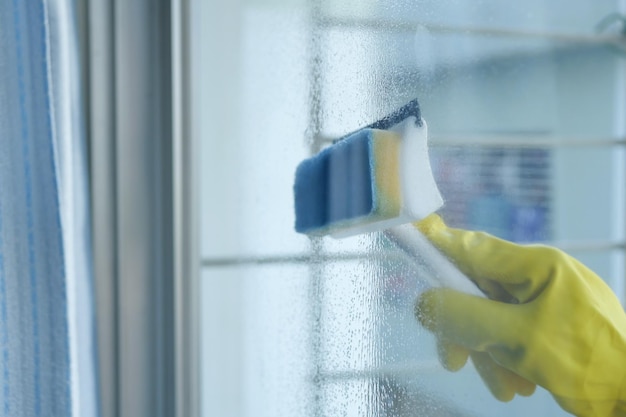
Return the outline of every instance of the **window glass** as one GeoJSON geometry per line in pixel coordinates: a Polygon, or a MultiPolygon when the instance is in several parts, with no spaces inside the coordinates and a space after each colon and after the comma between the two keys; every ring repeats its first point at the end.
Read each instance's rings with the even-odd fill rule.
{"type": "Polygon", "coordinates": [[[312,239],[295,232],[293,184],[297,165],[341,136],[377,120],[416,97],[429,130],[430,162],[445,203],[440,213],[452,227],[483,230],[513,242],[554,244],[582,261],[608,283],[624,302],[624,148],[626,93],[624,54],[612,43],[620,26],[610,25],[601,34],[596,27],[609,13],[621,11],[617,1],[397,1],[255,1],[215,5],[200,1],[191,1],[191,50],[192,132],[200,148],[198,156],[202,284],[202,415],[242,416],[341,415],[403,416],[424,415],[486,416],[567,415],[545,389],[506,404],[493,398],[471,363],[455,374],[439,365],[434,337],[414,320],[414,300],[429,285],[422,260],[401,254],[383,235],[374,233],[339,240],[328,237],[312,239]]]}

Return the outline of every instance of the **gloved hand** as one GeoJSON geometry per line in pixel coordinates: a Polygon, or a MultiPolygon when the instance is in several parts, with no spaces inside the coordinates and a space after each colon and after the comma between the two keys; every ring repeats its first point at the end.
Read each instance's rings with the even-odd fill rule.
{"type": "Polygon", "coordinates": [[[442,288],[427,290],[416,302],[416,315],[421,324],[437,335],[440,360],[446,369],[459,370],[470,356],[484,381],[496,398],[508,402],[515,394],[532,395],[536,384],[548,389],[563,409],[578,416],[609,417],[626,416],[626,314],[612,290],[596,275],[581,263],[558,249],[541,245],[518,245],[487,234],[450,228],[435,214],[416,225],[429,240],[445,254],[488,295],[489,300],[442,288]]]}

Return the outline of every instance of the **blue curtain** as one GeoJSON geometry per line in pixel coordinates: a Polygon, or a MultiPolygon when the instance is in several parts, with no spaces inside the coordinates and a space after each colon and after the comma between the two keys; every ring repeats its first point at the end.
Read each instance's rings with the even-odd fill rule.
{"type": "Polygon", "coordinates": [[[68,0],[0,0],[0,416],[75,416],[88,417],[97,415],[94,325],[90,264],[88,201],[81,107],[77,40],[73,1],[68,0]]]}

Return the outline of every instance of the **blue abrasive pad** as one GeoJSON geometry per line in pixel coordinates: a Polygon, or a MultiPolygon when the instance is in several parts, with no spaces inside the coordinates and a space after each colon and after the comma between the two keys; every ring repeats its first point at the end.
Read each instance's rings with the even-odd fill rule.
{"type": "Polygon", "coordinates": [[[324,234],[337,223],[370,215],[374,209],[374,200],[372,184],[371,142],[372,138],[372,130],[366,129],[355,132],[333,145],[323,150],[315,156],[301,162],[296,171],[294,189],[296,220],[295,228],[297,232],[308,234],[324,234]]]}

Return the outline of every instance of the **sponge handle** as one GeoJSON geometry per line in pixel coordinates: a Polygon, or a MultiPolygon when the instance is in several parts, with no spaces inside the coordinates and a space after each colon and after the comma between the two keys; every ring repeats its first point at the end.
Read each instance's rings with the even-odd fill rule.
{"type": "Polygon", "coordinates": [[[486,298],[485,294],[465,275],[460,271],[437,249],[428,240],[419,230],[409,223],[387,229],[384,233],[389,238],[401,249],[410,256],[420,262],[420,264],[426,268],[428,277],[431,283],[436,286],[443,286],[472,295],[486,298]]]}

